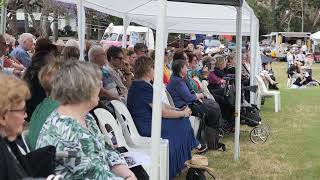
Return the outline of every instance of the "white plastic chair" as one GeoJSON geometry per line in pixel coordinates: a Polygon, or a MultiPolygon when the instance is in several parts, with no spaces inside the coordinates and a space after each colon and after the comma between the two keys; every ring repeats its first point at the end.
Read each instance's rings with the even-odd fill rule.
{"type": "Polygon", "coordinates": [[[289,75],[286,86],[288,87],[286,88],[291,88],[296,79],[292,77],[289,75]]]}
{"type": "Polygon", "coordinates": [[[260,110],[261,104],[261,100],[263,96],[274,96],[274,100],[275,100],[274,104],[275,108],[275,112],[279,112],[281,109],[281,102],[280,91],[272,91],[268,90],[264,83],[262,79],[259,75],[256,75],[256,77],[258,85],[257,105],[260,110]]]}
{"type": "MultiPolygon", "coordinates": [[[[29,148],[30,144],[29,146],[28,136],[29,130],[24,130],[21,134],[22,139],[24,144],[25,144],[27,152],[25,153],[29,153],[30,151],[30,146],[29,148]]],[[[20,150],[20,151],[24,151],[23,148],[22,148],[19,146],[18,146],[20,150]]]]}
{"type": "MultiPolygon", "coordinates": [[[[143,148],[138,148],[132,147],[127,144],[123,135],[122,132],[120,125],[118,123],[110,112],[104,109],[100,108],[96,109],[95,108],[94,112],[98,120],[99,125],[102,133],[107,136],[108,136],[108,133],[105,126],[107,123],[112,129],[114,134],[117,141],[117,145],[120,147],[124,147],[129,151],[137,152],[141,152],[146,154],[150,156],[151,154],[149,149],[143,148]]],[[[144,165],[143,166],[144,168],[149,175],[150,175],[150,166],[144,165]]]]}
{"type": "Polygon", "coordinates": [[[192,79],[197,82],[200,86],[203,94],[209,99],[215,100],[211,93],[210,92],[207,87],[208,86],[208,82],[206,80],[200,81],[201,80],[197,77],[193,77],[192,79]]]}
{"type": "MultiPolygon", "coordinates": [[[[143,137],[139,134],[135,125],[132,117],[129,111],[125,105],[121,102],[116,100],[111,101],[112,106],[113,105],[116,115],[117,120],[120,122],[123,134],[126,141],[129,144],[134,147],[139,148],[147,148],[151,149],[151,138],[149,137],[143,137]]],[[[160,172],[161,174],[165,174],[165,176],[161,176],[160,178],[164,180],[169,178],[169,144],[168,140],[164,139],[161,139],[160,144],[160,172]]]]}
{"type": "MultiPolygon", "coordinates": [[[[190,118],[189,119],[192,127],[192,129],[193,127],[195,138],[197,134],[199,129],[200,123],[200,118],[195,116],[190,116],[190,118]]],[[[164,92],[166,91],[163,91],[163,98],[162,96],[163,102],[167,103],[165,102],[169,102],[169,97],[167,97],[171,95],[164,92]]],[[[174,104],[172,104],[168,103],[173,107],[175,107],[174,104]]],[[[165,84],[164,87],[165,89],[165,84]]],[[[172,99],[171,96],[170,98],[172,99]]],[[[214,99],[213,96],[212,98],[214,99]]]]}

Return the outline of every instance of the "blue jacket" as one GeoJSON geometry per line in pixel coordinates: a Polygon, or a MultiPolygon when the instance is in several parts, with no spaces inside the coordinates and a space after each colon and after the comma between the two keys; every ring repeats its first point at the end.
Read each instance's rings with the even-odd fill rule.
{"type": "Polygon", "coordinates": [[[31,65],[31,58],[30,56],[25,49],[24,49],[20,46],[19,46],[13,50],[10,54],[11,57],[15,58],[27,68],[31,65]]]}
{"type": "Polygon", "coordinates": [[[197,96],[196,95],[191,93],[186,83],[182,78],[178,76],[172,75],[170,79],[168,86],[167,84],[167,89],[171,96],[173,100],[176,107],[179,108],[183,107],[183,106],[192,104],[193,102],[197,100],[197,96]]]}

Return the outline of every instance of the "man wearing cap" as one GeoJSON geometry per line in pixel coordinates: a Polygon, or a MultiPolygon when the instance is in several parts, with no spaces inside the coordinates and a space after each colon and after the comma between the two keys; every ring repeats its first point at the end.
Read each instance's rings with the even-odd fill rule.
{"type": "Polygon", "coordinates": [[[31,58],[29,54],[28,55],[28,51],[33,49],[34,44],[33,39],[33,35],[29,33],[24,33],[20,35],[18,42],[19,42],[19,46],[13,50],[10,54],[11,57],[16,59],[21,63],[27,68],[31,65],[31,58]]]}

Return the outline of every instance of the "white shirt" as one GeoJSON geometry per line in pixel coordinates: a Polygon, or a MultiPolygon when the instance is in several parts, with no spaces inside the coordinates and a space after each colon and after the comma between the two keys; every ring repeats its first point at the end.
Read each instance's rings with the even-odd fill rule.
{"type": "Polygon", "coordinates": [[[306,45],[303,45],[301,48],[301,49],[303,52],[307,52],[307,50],[308,50],[306,45]]]}
{"type": "Polygon", "coordinates": [[[294,61],[293,56],[289,51],[287,54],[287,60],[288,64],[293,64],[293,59],[294,61]]]}
{"type": "Polygon", "coordinates": [[[295,59],[299,61],[303,61],[304,63],[305,59],[305,55],[300,53],[299,55],[298,53],[295,57],[295,59]]]}

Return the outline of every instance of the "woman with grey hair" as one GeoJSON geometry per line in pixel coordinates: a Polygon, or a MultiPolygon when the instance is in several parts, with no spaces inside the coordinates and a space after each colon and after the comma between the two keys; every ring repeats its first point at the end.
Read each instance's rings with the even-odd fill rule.
{"type": "Polygon", "coordinates": [[[124,159],[107,144],[104,137],[101,133],[94,119],[88,112],[98,104],[98,96],[101,86],[101,71],[97,66],[88,62],[74,61],[67,61],[54,76],[52,82],[52,87],[51,96],[60,103],[60,106],[52,112],[45,122],[41,130],[36,144],[36,148],[51,145],[56,146],[57,150],[70,150],[78,152],[78,157],[74,163],[62,163],[56,167],[56,173],[63,174],[66,179],[75,179],[116,180],[121,179],[136,180],[135,175],[129,169],[124,159]]]}

